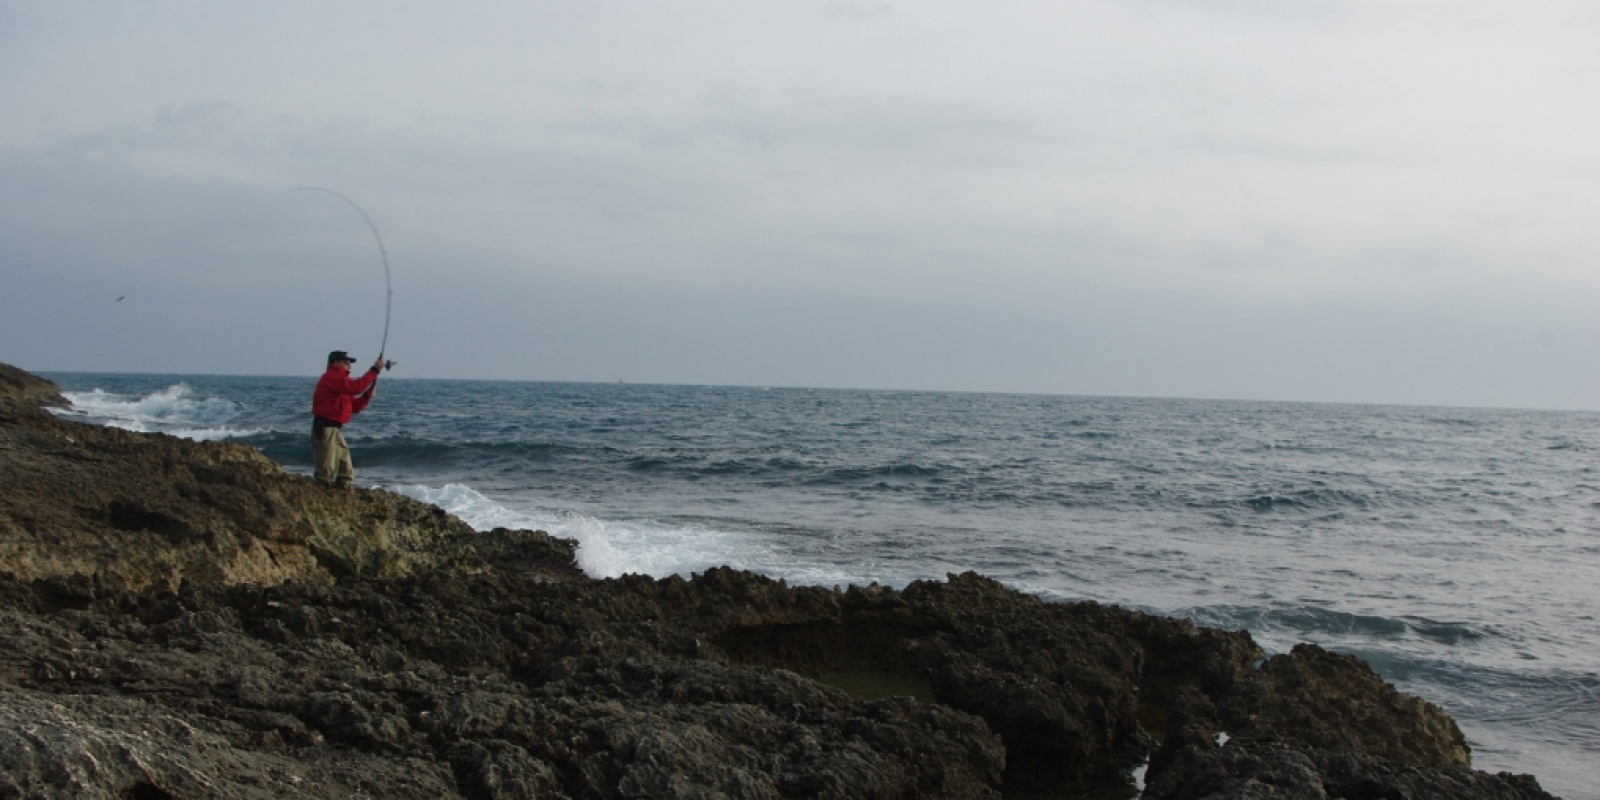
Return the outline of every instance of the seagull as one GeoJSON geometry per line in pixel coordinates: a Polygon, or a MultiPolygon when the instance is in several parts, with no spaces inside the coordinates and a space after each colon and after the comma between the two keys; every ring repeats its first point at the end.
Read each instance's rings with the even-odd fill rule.
{"type": "Polygon", "coordinates": [[[123,296],[119,296],[115,302],[120,302],[124,299],[125,299],[126,295],[121,295],[123,296]]]}

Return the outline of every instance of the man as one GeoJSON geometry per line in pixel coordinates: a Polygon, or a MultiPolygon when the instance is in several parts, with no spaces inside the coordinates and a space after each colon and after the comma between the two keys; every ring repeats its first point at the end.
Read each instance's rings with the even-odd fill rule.
{"type": "Polygon", "coordinates": [[[315,467],[314,479],[323,485],[345,490],[352,486],[354,471],[349,449],[342,432],[343,425],[368,405],[375,394],[376,381],[383,366],[383,356],[360,378],[351,379],[349,372],[354,361],[344,350],[329,353],[327,370],[318,381],[313,393],[312,410],[314,419],[312,436],[315,467]]]}

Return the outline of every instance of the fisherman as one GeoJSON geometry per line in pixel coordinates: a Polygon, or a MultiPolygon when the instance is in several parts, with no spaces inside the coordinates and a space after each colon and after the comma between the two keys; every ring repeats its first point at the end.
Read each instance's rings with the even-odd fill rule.
{"type": "Polygon", "coordinates": [[[349,449],[341,429],[354,414],[361,412],[373,398],[379,374],[385,364],[382,355],[361,378],[351,378],[349,373],[355,360],[341,349],[329,353],[327,371],[322,375],[314,390],[312,402],[313,424],[312,436],[315,467],[314,479],[321,484],[338,489],[349,489],[353,483],[354,471],[349,449]]]}

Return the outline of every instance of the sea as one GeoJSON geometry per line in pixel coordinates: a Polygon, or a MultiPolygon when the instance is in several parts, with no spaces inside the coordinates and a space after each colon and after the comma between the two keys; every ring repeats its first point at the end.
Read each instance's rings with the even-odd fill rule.
{"type": "MultiPolygon", "coordinates": [[[[482,532],[497,527],[540,529],[579,541],[579,565],[591,576],[692,574],[723,564],[806,585],[903,585],[971,570],[1050,601],[1092,600],[1249,632],[1270,653],[1307,641],[1361,657],[1398,688],[1435,702],[1454,716],[1470,741],[1477,769],[1535,774],[1547,790],[1571,800],[1600,800],[1600,414],[1584,412],[977,393],[383,378],[373,404],[346,428],[359,482],[442,506],[482,532]]],[[[317,375],[286,377],[48,373],[73,404],[61,416],[128,429],[250,444],[294,473],[310,474],[309,399],[317,375]]]]}

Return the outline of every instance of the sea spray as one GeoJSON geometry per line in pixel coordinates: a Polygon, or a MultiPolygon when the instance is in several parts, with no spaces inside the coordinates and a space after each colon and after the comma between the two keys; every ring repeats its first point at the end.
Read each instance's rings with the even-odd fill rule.
{"type": "Polygon", "coordinates": [[[62,393],[71,405],[67,409],[51,409],[59,416],[139,432],[159,432],[194,440],[216,440],[249,437],[263,432],[258,428],[233,427],[228,424],[241,415],[239,403],[217,397],[196,397],[193,388],[180,382],[150,394],[132,397],[97,389],[62,393]]]}
{"type": "Polygon", "coordinates": [[[533,508],[512,509],[463,484],[450,484],[439,488],[420,485],[396,485],[385,488],[421,501],[437,505],[481,532],[501,527],[542,530],[553,535],[578,541],[577,565],[590,577],[607,578],[631,574],[662,576],[673,574],[689,575],[720,564],[718,541],[727,537],[721,533],[693,526],[665,526],[647,521],[610,521],[575,512],[533,508]]]}

